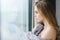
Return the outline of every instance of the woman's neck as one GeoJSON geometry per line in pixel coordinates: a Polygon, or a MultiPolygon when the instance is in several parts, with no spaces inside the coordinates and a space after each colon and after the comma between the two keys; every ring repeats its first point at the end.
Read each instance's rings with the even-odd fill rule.
{"type": "Polygon", "coordinates": [[[47,22],[49,21],[45,20],[43,21],[44,25],[44,28],[51,28],[52,26],[47,22]]]}

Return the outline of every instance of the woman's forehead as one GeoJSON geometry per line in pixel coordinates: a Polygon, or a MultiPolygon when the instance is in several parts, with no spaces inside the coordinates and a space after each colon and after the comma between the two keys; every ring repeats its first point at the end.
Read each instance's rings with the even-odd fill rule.
{"type": "Polygon", "coordinates": [[[40,9],[39,12],[37,6],[35,6],[34,9],[35,13],[36,12],[42,13],[40,9]]]}
{"type": "Polygon", "coordinates": [[[37,7],[35,5],[34,7],[34,11],[38,11],[37,7]]]}

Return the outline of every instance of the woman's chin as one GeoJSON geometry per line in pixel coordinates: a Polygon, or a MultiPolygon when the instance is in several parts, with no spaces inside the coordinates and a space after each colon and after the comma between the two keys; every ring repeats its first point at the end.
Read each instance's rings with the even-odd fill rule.
{"type": "Polygon", "coordinates": [[[37,23],[41,23],[43,21],[36,21],[37,23]]]}

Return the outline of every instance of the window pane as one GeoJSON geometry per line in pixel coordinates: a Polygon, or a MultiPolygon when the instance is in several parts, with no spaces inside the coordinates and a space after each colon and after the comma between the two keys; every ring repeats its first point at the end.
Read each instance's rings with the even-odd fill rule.
{"type": "Polygon", "coordinates": [[[1,36],[2,40],[14,40],[15,37],[15,40],[19,40],[20,39],[15,36],[20,34],[18,33],[27,32],[28,30],[28,0],[1,0],[1,20],[0,18],[1,22],[1,36]]]}

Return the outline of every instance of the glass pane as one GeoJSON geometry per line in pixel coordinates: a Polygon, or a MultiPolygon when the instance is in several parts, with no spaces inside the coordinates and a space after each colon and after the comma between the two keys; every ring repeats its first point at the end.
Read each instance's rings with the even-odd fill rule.
{"type": "Polygon", "coordinates": [[[0,18],[1,22],[1,36],[2,40],[19,40],[20,37],[15,36],[20,34],[21,33],[29,31],[28,30],[28,0],[1,0],[1,20],[0,18]]]}

